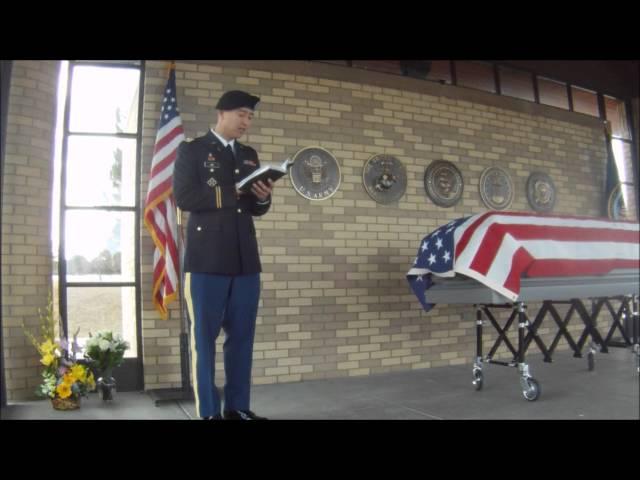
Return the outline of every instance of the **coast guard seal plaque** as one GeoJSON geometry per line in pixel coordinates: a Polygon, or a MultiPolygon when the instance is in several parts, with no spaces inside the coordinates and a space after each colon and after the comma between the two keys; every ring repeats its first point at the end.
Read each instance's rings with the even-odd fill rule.
{"type": "Polygon", "coordinates": [[[548,212],[553,209],[556,199],[556,192],[555,187],[549,175],[541,172],[532,172],[527,181],[526,187],[527,197],[530,205],[535,211],[548,212]]]}
{"type": "Polygon", "coordinates": [[[438,160],[431,163],[425,171],[424,180],[424,187],[429,198],[437,205],[443,207],[450,207],[459,202],[463,192],[463,181],[462,174],[451,162],[443,160],[438,160]]]}
{"type": "Polygon", "coordinates": [[[494,210],[502,210],[508,208],[513,200],[514,192],[513,184],[509,175],[506,171],[499,167],[490,167],[485,169],[480,178],[479,187],[481,197],[486,206],[494,210]]]}
{"type": "Polygon", "coordinates": [[[393,156],[378,154],[370,158],[366,163],[363,170],[363,183],[368,194],[377,202],[383,204],[387,204],[399,200],[405,192],[407,184],[407,179],[406,170],[403,164],[393,156]]]}
{"type": "Polygon", "coordinates": [[[323,148],[314,146],[303,148],[294,155],[293,159],[294,163],[289,172],[291,182],[295,190],[302,196],[311,200],[323,200],[328,198],[335,194],[338,189],[341,182],[341,172],[337,161],[331,153],[323,148]]]}
{"type": "Polygon", "coordinates": [[[613,220],[618,220],[635,221],[636,217],[633,212],[633,205],[628,203],[633,197],[633,184],[625,182],[618,184],[611,192],[608,201],[608,207],[607,209],[608,217],[613,220]]]}

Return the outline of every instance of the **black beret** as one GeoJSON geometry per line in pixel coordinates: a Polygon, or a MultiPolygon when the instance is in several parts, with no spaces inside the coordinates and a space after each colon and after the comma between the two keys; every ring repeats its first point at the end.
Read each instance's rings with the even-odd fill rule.
{"type": "Polygon", "coordinates": [[[259,98],[243,91],[235,90],[231,91],[227,91],[222,95],[217,103],[215,108],[219,110],[232,110],[242,108],[247,108],[254,110],[256,105],[260,100],[259,98]]]}

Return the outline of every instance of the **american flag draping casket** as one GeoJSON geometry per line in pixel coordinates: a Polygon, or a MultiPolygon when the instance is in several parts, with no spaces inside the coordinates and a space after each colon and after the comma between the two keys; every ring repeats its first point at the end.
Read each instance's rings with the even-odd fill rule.
{"type": "Polygon", "coordinates": [[[518,298],[521,277],[542,277],[596,275],[604,275],[616,269],[638,269],[640,265],[639,258],[639,223],[582,217],[512,212],[487,212],[454,220],[424,237],[420,244],[414,264],[407,274],[407,280],[425,310],[429,311],[433,307],[428,298],[428,290],[432,284],[432,275],[443,277],[453,277],[458,273],[476,280],[514,302],[518,298]]]}

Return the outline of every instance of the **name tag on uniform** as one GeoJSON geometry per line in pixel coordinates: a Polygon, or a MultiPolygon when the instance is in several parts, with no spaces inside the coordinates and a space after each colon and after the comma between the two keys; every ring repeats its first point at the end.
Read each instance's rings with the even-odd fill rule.
{"type": "Polygon", "coordinates": [[[244,160],[243,164],[244,163],[246,165],[250,165],[254,167],[257,166],[256,162],[255,162],[251,160],[244,160]]]}

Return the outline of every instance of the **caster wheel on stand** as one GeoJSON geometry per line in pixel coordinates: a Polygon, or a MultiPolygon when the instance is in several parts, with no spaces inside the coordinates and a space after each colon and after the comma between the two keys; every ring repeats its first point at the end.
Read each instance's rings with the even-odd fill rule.
{"type": "Polygon", "coordinates": [[[473,375],[474,380],[472,382],[474,386],[476,391],[478,391],[482,390],[483,386],[483,374],[481,370],[474,370],[473,375]]]}
{"type": "Polygon", "coordinates": [[[541,391],[539,383],[531,377],[530,377],[523,381],[523,395],[526,400],[530,401],[534,401],[538,399],[540,395],[541,391]]]}

